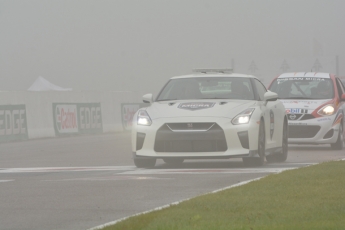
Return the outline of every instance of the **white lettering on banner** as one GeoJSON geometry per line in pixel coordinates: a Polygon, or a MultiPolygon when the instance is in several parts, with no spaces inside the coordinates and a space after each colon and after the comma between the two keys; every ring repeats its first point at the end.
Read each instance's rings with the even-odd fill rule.
{"type": "Polygon", "coordinates": [[[24,110],[20,110],[20,128],[21,132],[19,133],[24,134],[26,134],[26,126],[25,128],[26,123],[26,119],[23,118],[26,118],[26,111],[24,110]]]}
{"type": "Polygon", "coordinates": [[[101,108],[99,107],[80,107],[80,128],[83,129],[97,129],[102,127],[101,118],[101,108]]]}
{"type": "Polygon", "coordinates": [[[12,131],[14,135],[19,134],[20,132],[20,127],[18,119],[15,119],[19,117],[19,110],[13,110],[12,114],[13,118],[13,122],[12,131]]]}
{"type": "Polygon", "coordinates": [[[85,111],[84,112],[85,108],[80,108],[80,127],[81,129],[85,129],[85,120],[84,122],[85,119],[85,115],[84,117],[85,111]]]}
{"type": "Polygon", "coordinates": [[[25,119],[25,110],[20,110],[16,109],[18,110],[0,110],[0,135],[13,135],[26,134],[25,119]]]}
{"type": "MultiPolygon", "coordinates": [[[[92,107],[91,110],[91,117],[97,116],[96,115],[95,111],[96,111],[95,107],[92,107]]],[[[96,123],[93,122],[91,125],[91,128],[94,128],[92,129],[96,128],[96,123]]]]}
{"type": "Polygon", "coordinates": [[[86,107],[85,109],[84,107],[85,113],[85,121],[86,121],[85,125],[86,129],[90,129],[91,119],[90,113],[90,109],[86,107]]]}
{"type": "Polygon", "coordinates": [[[78,131],[77,109],[76,105],[58,105],[55,110],[56,114],[56,124],[57,128],[60,133],[77,133],[78,131]]]}
{"type": "Polygon", "coordinates": [[[71,129],[77,128],[77,124],[76,121],[77,119],[76,112],[75,110],[70,112],[68,109],[66,113],[62,107],[61,114],[61,119],[62,129],[71,129]]]}
{"type": "Polygon", "coordinates": [[[0,135],[5,135],[5,131],[4,128],[5,124],[4,119],[1,118],[4,116],[4,112],[6,112],[4,110],[0,110],[0,135]]]}
{"type": "Polygon", "coordinates": [[[11,111],[7,110],[5,112],[5,129],[6,135],[11,135],[12,133],[12,118],[11,120],[12,116],[11,111]]]}

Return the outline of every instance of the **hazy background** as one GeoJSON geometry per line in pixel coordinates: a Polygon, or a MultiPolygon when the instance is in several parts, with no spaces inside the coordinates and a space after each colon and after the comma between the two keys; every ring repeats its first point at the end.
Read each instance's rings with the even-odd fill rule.
{"type": "MultiPolygon", "coordinates": [[[[231,67],[233,59],[236,66],[245,66],[240,72],[256,72],[249,66],[253,61],[264,63],[269,66],[272,60],[278,60],[280,65],[284,59],[293,60],[310,59],[339,56],[339,74],[345,76],[345,0],[211,0],[207,1],[197,0],[140,0],[136,1],[126,0],[101,1],[75,0],[58,1],[46,0],[0,0],[0,90],[27,90],[39,75],[57,85],[76,90],[130,90],[142,93],[157,92],[171,76],[191,73],[192,68],[231,67]]],[[[269,82],[276,74],[283,70],[276,67],[271,71],[261,72],[260,77],[269,82]]],[[[290,63],[289,71],[295,71],[290,63]]],[[[306,66],[306,72],[311,67],[306,66]]]]}

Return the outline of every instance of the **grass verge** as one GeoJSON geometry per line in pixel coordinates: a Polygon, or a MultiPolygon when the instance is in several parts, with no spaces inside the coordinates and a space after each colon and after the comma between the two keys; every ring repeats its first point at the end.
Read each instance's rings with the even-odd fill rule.
{"type": "Polygon", "coordinates": [[[326,229],[345,229],[345,161],[333,161],[294,170],[285,171],[279,174],[272,174],[260,180],[238,187],[212,194],[200,196],[165,209],[129,218],[114,225],[103,228],[103,230],[133,230],[137,229],[144,230],[185,230],[196,229],[200,230],[241,229],[326,229]]]}

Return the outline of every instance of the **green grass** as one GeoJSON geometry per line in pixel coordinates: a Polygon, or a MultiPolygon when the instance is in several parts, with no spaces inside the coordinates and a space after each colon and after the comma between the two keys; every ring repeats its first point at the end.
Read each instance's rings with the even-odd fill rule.
{"type": "Polygon", "coordinates": [[[196,229],[200,230],[241,229],[255,230],[260,229],[331,229],[345,229],[345,161],[337,161],[335,162],[328,162],[312,166],[270,175],[260,180],[252,182],[242,186],[222,191],[217,193],[200,196],[165,209],[129,218],[112,226],[108,226],[103,230],[133,230],[137,229],[144,230],[174,230],[178,229],[185,230],[196,229]]]}

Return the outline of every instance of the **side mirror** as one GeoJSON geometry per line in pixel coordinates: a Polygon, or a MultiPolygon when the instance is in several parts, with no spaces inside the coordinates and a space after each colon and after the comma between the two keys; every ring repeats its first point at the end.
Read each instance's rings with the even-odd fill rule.
{"type": "Polygon", "coordinates": [[[345,101],[345,94],[342,94],[340,101],[345,101]]]}
{"type": "Polygon", "coordinates": [[[142,98],[143,102],[146,103],[152,103],[153,101],[153,95],[151,94],[145,94],[142,98]]]}
{"type": "Polygon", "coordinates": [[[267,101],[276,101],[278,98],[278,94],[275,93],[270,91],[267,91],[264,95],[264,100],[267,101]]]}

